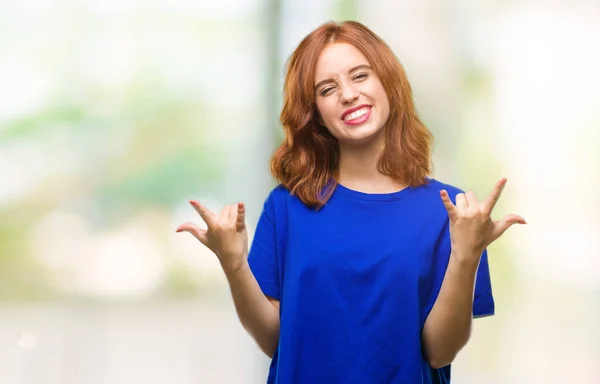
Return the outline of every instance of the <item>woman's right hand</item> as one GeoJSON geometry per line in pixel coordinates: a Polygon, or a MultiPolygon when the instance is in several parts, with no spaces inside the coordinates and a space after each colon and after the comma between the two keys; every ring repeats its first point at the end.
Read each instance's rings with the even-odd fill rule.
{"type": "Polygon", "coordinates": [[[176,232],[189,232],[207,247],[217,255],[223,268],[226,273],[234,272],[238,270],[246,263],[248,252],[248,239],[245,221],[245,208],[242,202],[237,204],[227,205],[223,208],[219,214],[215,214],[196,201],[192,200],[189,202],[199,214],[206,224],[207,229],[203,229],[194,223],[188,222],[181,225],[177,228],[176,232]]]}

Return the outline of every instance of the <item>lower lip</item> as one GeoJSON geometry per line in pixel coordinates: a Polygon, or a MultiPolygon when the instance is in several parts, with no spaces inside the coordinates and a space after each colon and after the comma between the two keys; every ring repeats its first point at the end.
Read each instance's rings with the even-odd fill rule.
{"type": "Polygon", "coordinates": [[[354,126],[362,124],[366,122],[369,118],[371,114],[371,108],[369,108],[368,112],[361,116],[355,119],[347,121],[345,120],[341,120],[347,125],[354,126]]]}

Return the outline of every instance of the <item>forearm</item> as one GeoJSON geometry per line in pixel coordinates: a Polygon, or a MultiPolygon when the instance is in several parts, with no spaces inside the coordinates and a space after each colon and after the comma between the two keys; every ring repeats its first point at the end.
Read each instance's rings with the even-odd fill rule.
{"type": "Polygon", "coordinates": [[[477,264],[459,261],[463,260],[479,260],[475,257],[461,257],[453,253],[450,258],[449,264],[437,299],[425,323],[422,335],[422,341],[426,357],[432,367],[437,368],[450,364],[460,350],[469,340],[471,329],[474,287],[477,264]]]}
{"type": "Polygon", "coordinates": [[[245,329],[254,339],[265,354],[272,357],[278,345],[280,324],[279,311],[268,299],[263,293],[247,262],[244,262],[242,266],[233,271],[225,269],[225,274],[228,280],[234,303],[240,321],[245,329]]]}

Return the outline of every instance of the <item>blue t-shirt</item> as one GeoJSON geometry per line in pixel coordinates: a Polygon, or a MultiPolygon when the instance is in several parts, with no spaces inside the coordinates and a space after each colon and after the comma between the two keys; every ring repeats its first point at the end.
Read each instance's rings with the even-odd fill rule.
{"type": "MultiPolygon", "coordinates": [[[[266,200],[256,230],[249,255],[249,264],[264,294],[280,301],[280,327],[279,344],[271,363],[268,384],[366,383],[371,384],[425,384],[450,383],[450,365],[436,370],[429,366],[422,353],[421,332],[440,290],[451,252],[448,216],[439,194],[440,189],[446,189],[452,200],[462,190],[430,178],[425,185],[387,194],[366,194],[338,185],[327,204],[319,210],[310,209],[281,185],[273,189],[266,200]]],[[[486,252],[483,253],[477,274],[473,310],[474,317],[493,315],[494,307],[486,252]]]]}

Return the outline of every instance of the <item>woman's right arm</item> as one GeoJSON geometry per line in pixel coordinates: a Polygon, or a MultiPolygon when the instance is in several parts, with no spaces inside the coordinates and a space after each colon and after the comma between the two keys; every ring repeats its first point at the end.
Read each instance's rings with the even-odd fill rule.
{"type": "Polygon", "coordinates": [[[179,226],[176,231],[180,232],[185,231],[190,233],[217,255],[228,281],[238,317],[244,328],[254,339],[265,354],[272,358],[278,345],[280,320],[279,315],[279,301],[265,296],[250,268],[248,262],[248,238],[245,223],[245,208],[242,203],[225,206],[219,214],[215,214],[196,201],[189,202],[195,208],[207,225],[207,229],[203,229],[193,223],[186,223],[179,226]]]}
{"type": "Polygon", "coordinates": [[[240,268],[234,271],[224,271],[228,281],[237,313],[241,323],[245,329],[254,339],[265,354],[272,358],[278,346],[280,321],[279,312],[279,301],[264,295],[246,260],[240,268]]]}

